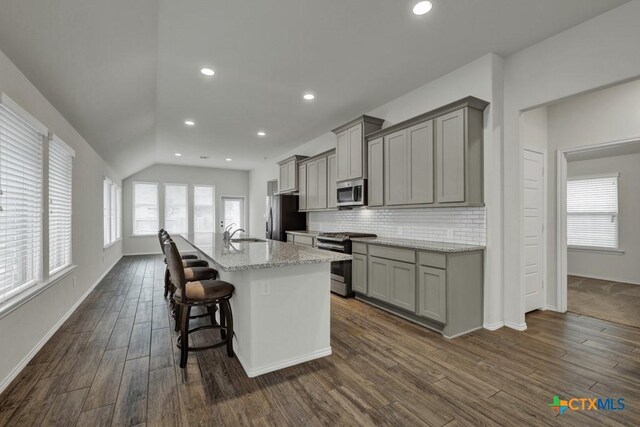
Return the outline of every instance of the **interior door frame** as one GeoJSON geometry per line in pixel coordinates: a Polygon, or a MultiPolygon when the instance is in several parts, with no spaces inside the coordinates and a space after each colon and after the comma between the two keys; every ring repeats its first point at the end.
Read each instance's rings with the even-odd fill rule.
{"type": "MultiPolygon", "coordinates": [[[[542,186],[543,192],[542,223],[543,227],[542,232],[542,278],[543,282],[542,286],[543,306],[539,309],[546,310],[550,308],[547,303],[548,274],[547,265],[548,252],[547,221],[547,207],[548,203],[547,198],[547,178],[548,174],[547,159],[547,149],[538,147],[523,146],[522,157],[524,163],[524,152],[528,151],[540,154],[542,155],[542,186]]],[[[525,282],[525,261],[524,250],[521,259],[521,270],[522,274],[521,278],[523,285],[525,282]]],[[[521,186],[521,194],[523,195],[521,216],[524,214],[524,170],[523,172],[521,186]]],[[[524,247],[524,233],[522,243],[524,247]]],[[[525,292],[524,287],[522,292],[525,292]]]]}
{"type": "Polygon", "coordinates": [[[558,263],[556,280],[557,290],[556,300],[557,304],[557,311],[566,313],[568,305],[568,282],[567,277],[568,271],[567,252],[568,254],[567,241],[567,216],[566,212],[567,208],[567,178],[568,156],[572,154],[603,150],[611,147],[638,144],[640,137],[630,138],[631,139],[620,140],[603,143],[558,150],[557,155],[557,199],[556,203],[557,207],[556,236],[557,259],[558,263]]]}

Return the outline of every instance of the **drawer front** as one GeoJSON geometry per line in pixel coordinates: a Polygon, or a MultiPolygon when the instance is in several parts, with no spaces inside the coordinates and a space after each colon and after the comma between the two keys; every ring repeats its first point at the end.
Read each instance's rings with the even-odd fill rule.
{"type": "Polygon", "coordinates": [[[446,255],[441,253],[429,252],[419,252],[418,257],[420,265],[428,266],[437,268],[446,269],[446,255]]]}
{"type": "Polygon", "coordinates": [[[294,242],[294,236],[291,234],[287,234],[287,242],[292,243],[294,242]]]}
{"type": "Polygon", "coordinates": [[[314,240],[313,236],[295,235],[294,240],[295,243],[298,244],[310,246],[313,246],[314,240]]]}
{"type": "Polygon", "coordinates": [[[363,243],[353,242],[352,245],[352,251],[353,253],[364,254],[366,255],[367,253],[367,245],[363,243]]]}
{"type": "Polygon", "coordinates": [[[369,255],[398,261],[411,263],[415,263],[416,259],[415,252],[411,250],[394,248],[374,245],[370,245],[369,250],[369,255]]]}

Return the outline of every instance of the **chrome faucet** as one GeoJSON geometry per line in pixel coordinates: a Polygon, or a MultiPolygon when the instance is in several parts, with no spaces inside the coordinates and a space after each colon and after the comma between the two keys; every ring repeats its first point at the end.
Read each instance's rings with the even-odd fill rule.
{"type": "Polygon", "coordinates": [[[228,242],[230,242],[234,235],[238,232],[245,232],[245,230],[240,228],[237,229],[231,233],[230,231],[232,227],[236,225],[237,224],[231,224],[226,227],[224,232],[223,235],[223,241],[228,242]]]}

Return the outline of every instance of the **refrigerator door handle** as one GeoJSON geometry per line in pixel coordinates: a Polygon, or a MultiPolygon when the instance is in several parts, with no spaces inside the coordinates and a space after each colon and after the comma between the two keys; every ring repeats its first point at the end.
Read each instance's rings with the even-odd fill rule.
{"type": "Polygon", "coordinates": [[[269,214],[269,220],[268,224],[269,238],[272,239],[273,237],[272,232],[273,234],[273,217],[272,210],[270,207],[269,214]]]}

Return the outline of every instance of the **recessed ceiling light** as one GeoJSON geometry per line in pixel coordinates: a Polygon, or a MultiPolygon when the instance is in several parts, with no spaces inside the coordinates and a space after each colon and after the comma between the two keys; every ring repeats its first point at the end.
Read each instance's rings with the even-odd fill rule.
{"type": "Polygon", "coordinates": [[[175,155],[174,156],[178,157],[182,157],[182,154],[177,152],[173,154],[175,155]]]}
{"type": "Polygon", "coordinates": [[[194,126],[195,124],[196,123],[192,120],[185,120],[184,123],[186,126],[194,126]]]}
{"type": "Polygon", "coordinates": [[[262,137],[266,136],[266,132],[262,131],[258,131],[257,134],[258,136],[262,137]]]}
{"type": "Polygon", "coordinates": [[[233,160],[231,158],[227,158],[225,159],[227,162],[231,162],[233,160]]]}
{"type": "Polygon", "coordinates": [[[215,72],[213,69],[205,67],[206,68],[203,68],[199,71],[204,75],[208,76],[212,76],[216,73],[215,72]]]}
{"type": "Polygon", "coordinates": [[[421,1],[417,3],[416,3],[413,8],[413,13],[418,16],[423,15],[427,13],[431,10],[433,6],[431,2],[429,1],[421,1]]]}
{"type": "Polygon", "coordinates": [[[209,156],[200,156],[200,159],[209,159],[209,156]]]}
{"type": "Polygon", "coordinates": [[[303,97],[304,100],[311,101],[315,99],[315,94],[311,93],[312,92],[308,92],[304,94],[303,97]]]}

